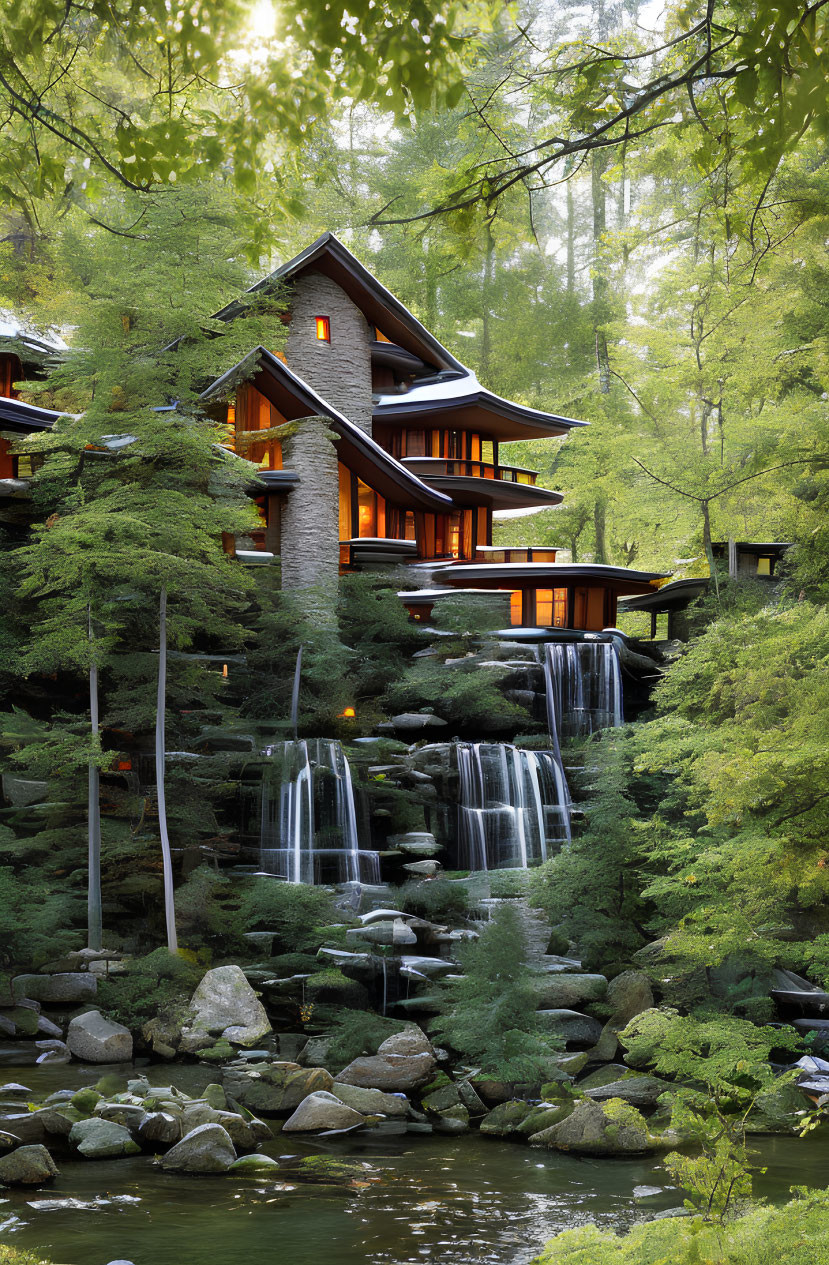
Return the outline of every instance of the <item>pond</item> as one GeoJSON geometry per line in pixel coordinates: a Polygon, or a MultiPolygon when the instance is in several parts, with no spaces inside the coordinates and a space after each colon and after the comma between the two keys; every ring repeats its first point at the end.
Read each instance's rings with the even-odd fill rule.
{"type": "MultiPolygon", "coordinates": [[[[524,1265],[556,1231],[589,1221],[620,1227],[682,1204],[656,1159],[586,1160],[472,1134],[456,1137],[387,1133],[378,1130],[336,1139],[277,1138],[262,1149],[276,1158],[321,1153],[358,1159],[370,1165],[370,1182],[362,1189],[292,1184],[289,1175],[193,1177],[162,1172],[149,1156],[94,1162],[56,1155],[61,1175],[49,1188],[6,1190],[0,1203],[0,1242],[37,1250],[61,1265],[103,1265],[120,1258],[142,1265],[326,1265],[414,1265],[437,1260],[444,1265],[524,1265]]],[[[804,1142],[794,1138],[758,1138],[759,1161],[770,1169],[758,1183],[758,1194],[784,1199],[791,1184],[829,1185],[829,1139],[818,1133],[804,1142]]],[[[20,1078],[39,1098],[55,1089],[96,1082],[107,1069],[75,1066],[20,1069],[20,1078]]],[[[163,1080],[194,1094],[217,1075],[210,1068],[165,1066],[163,1080]]]]}

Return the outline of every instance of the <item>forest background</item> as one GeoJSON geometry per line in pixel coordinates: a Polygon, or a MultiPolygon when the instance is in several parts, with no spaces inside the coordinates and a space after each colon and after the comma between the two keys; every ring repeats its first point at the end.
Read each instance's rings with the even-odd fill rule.
{"type": "MultiPolygon", "coordinates": [[[[264,305],[223,331],[208,315],[325,230],[333,230],[492,391],[591,424],[571,441],[513,445],[508,459],[540,471],[541,482],[566,494],[563,506],[500,526],[500,540],[561,545],[575,559],[707,575],[713,539],[793,541],[780,586],[718,583],[697,615],[693,643],[656,693],[653,717],[608,739],[585,825],[573,847],[537,871],[535,896],[593,969],[617,970],[649,942],[671,955],[662,1000],[707,1025],[721,1044],[737,1067],[748,1022],[770,1018],[769,972],[784,965],[829,985],[829,639],[827,193],[827,0],[805,4],[731,3],[454,4],[440,0],[198,5],[33,2],[5,3],[0,42],[0,305],[37,329],[60,327],[79,352],[48,384],[29,384],[29,397],[85,416],[33,445],[49,457],[35,483],[42,526],[24,549],[0,552],[5,622],[0,632],[3,759],[24,776],[48,778],[56,813],[37,830],[0,826],[0,930],[20,954],[75,942],[84,917],[86,773],[107,760],[88,729],[86,679],[102,656],[105,723],[149,733],[164,711],[155,694],[160,598],[170,592],[170,644],[185,647],[205,627],[227,648],[245,647],[264,684],[259,705],[283,710],[297,642],[313,634],[263,598],[257,628],[244,627],[245,582],[209,553],[221,530],[245,530],[244,470],[206,492],[214,433],[198,414],[198,384],[232,366],[250,346],[284,337],[277,309],[264,305]],[[87,444],[106,429],[138,437],[113,487],[86,460],[87,444]],[[49,717],[25,702],[40,674],[74,673],[75,714],[49,717]],[[187,424],[175,430],[147,409],[176,399],[187,424]],[[183,335],[182,355],[158,354],[183,335]]],[[[399,607],[351,590],[339,614],[341,642],[306,660],[306,705],[327,734],[348,697],[377,697],[403,674],[414,636],[399,607]]],[[[184,933],[211,945],[232,925],[219,881],[198,870],[176,894],[184,933]]],[[[136,833],[117,813],[103,823],[104,882],[146,865],[157,886],[155,825],[136,833]]],[[[171,741],[187,748],[185,708],[215,703],[216,680],[177,664],[169,676],[171,741]]],[[[182,777],[169,789],[172,833],[206,839],[214,831],[198,792],[182,777]]],[[[470,723],[491,704],[478,686],[453,700],[470,723]]]]}

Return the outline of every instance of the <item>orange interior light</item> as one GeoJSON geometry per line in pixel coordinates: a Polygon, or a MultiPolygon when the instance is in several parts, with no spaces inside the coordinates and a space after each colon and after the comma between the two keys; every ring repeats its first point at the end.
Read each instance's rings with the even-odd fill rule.
{"type": "Polygon", "coordinates": [[[228,663],[224,663],[222,669],[222,677],[227,680],[228,674],[228,663]]]}
{"type": "Polygon", "coordinates": [[[131,771],[132,767],[132,761],[129,759],[124,759],[119,761],[117,767],[119,771],[131,771]]]}
{"type": "Polygon", "coordinates": [[[343,718],[351,719],[355,718],[356,714],[355,708],[349,706],[344,709],[342,713],[340,713],[340,717],[343,718]]]}
{"type": "Polygon", "coordinates": [[[330,319],[326,316],[319,316],[315,318],[316,320],[316,337],[318,341],[331,342],[330,319]]]}

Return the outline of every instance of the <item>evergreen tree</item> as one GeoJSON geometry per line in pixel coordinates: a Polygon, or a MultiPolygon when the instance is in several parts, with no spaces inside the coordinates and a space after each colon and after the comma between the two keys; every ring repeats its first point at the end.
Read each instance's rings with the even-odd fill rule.
{"type": "Polygon", "coordinates": [[[526,939],[520,916],[511,904],[503,904],[491,922],[483,929],[477,942],[460,952],[465,975],[447,986],[444,1011],[435,1022],[436,1034],[487,1075],[512,1083],[542,1080],[549,1071],[552,1054],[558,1047],[554,1039],[541,1036],[536,1015],[538,996],[531,969],[526,965],[526,939]]]}

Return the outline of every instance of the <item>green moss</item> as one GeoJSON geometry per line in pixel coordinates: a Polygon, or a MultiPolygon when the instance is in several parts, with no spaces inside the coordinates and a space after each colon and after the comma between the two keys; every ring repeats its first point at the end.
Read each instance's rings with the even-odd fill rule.
{"type": "Polygon", "coordinates": [[[0,1265],[51,1265],[48,1261],[40,1255],[2,1245],[0,1245],[0,1265]]]}
{"type": "Polygon", "coordinates": [[[104,1097],[98,1091],[90,1087],[87,1087],[77,1091],[72,1097],[71,1102],[74,1108],[83,1115],[90,1116],[94,1111],[95,1106],[104,1097]]]}
{"type": "Polygon", "coordinates": [[[200,1060],[217,1063],[233,1058],[236,1052],[233,1046],[227,1041],[220,1039],[213,1046],[199,1051],[198,1056],[200,1060]]]}
{"type": "Polygon", "coordinates": [[[295,1167],[295,1171],[304,1180],[323,1183],[348,1183],[359,1180],[366,1180],[369,1171],[362,1163],[325,1156],[315,1155],[302,1158],[295,1167]]]}

